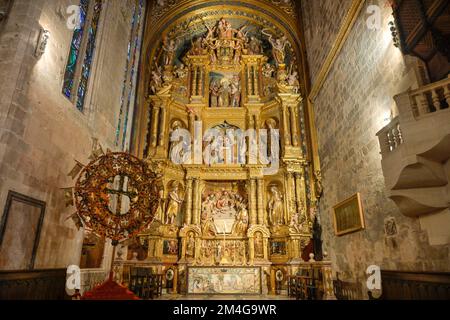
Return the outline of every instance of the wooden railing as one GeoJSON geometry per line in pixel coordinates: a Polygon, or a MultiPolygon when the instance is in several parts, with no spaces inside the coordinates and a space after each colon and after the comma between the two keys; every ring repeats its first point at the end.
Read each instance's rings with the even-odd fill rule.
{"type": "Polygon", "coordinates": [[[413,110],[414,116],[419,117],[431,113],[437,112],[444,109],[448,109],[450,105],[450,76],[445,79],[422,87],[416,90],[410,92],[410,98],[413,110]]]}
{"type": "Polygon", "coordinates": [[[382,271],[382,300],[450,300],[450,273],[429,273],[411,272],[389,271],[382,271]]]}
{"type": "Polygon", "coordinates": [[[313,278],[304,276],[288,276],[288,296],[295,299],[300,300],[319,300],[320,298],[318,295],[318,283],[313,278]]]}
{"type": "Polygon", "coordinates": [[[65,290],[66,278],[66,269],[55,269],[51,270],[16,271],[0,271],[0,300],[65,300],[70,299],[67,295],[65,290]]]}
{"type": "Polygon", "coordinates": [[[360,284],[356,282],[347,282],[343,281],[338,278],[338,279],[333,281],[334,292],[337,300],[362,300],[362,297],[361,284],[360,284]]]}
{"type": "Polygon", "coordinates": [[[312,264],[310,265],[301,266],[295,276],[289,276],[287,280],[288,288],[288,293],[289,297],[294,298],[298,300],[322,300],[324,297],[324,276],[322,266],[312,264]]]}
{"type": "Polygon", "coordinates": [[[130,276],[129,289],[134,293],[141,299],[153,299],[162,295],[162,282],[163,276],[160,274],[154,274],[150,268],[131,268],[130,272],[130,276]]]}

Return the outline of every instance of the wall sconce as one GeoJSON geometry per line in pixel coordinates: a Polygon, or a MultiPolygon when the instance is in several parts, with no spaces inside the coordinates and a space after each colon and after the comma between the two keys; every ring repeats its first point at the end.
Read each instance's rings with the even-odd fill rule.
{"type": "Polygon", "coordinates": [[[5,19],[7,15],[6,11],[5,11],[1,9],[0,10],[0,22],[1,22],[5,19]]]}
{"type": "Polygon", "coordinates": [[[48,42],[49,36],[50,38],[50,33],[49,31],[42,28],[41,28],[38,39],[37,46],[35,52],[35,56],[36,58],[40,58],[45,52],[48,42]]]}
{"type": "Polygon", "coordinates": [[[396,25],[395,24],[392,20],[391,22],[390,20],[389,25],[392,36],[394,44],[395,47],[400,48],[400,42],[396,25]]]}

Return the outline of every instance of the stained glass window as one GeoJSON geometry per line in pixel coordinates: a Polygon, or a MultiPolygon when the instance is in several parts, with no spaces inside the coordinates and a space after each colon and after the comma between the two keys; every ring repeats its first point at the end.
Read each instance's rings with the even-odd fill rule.
{"type": "Polygon", "coordinates": [[[63,90],[64,95],[76,103],[76,107],[83,112],[89,80],[91,73],[100,18],[102,10],[102,0],[80,0],[80,15],[78,25],[74,31],[64,77],[63,90]]]}
{"type": "Polygon", "coordinates": [[[88,39],[81,75],[80,83],[79,83],[77,96],[78,96],[77,103],[77,107],[81,112],[84,108],[84,105],[88,83],[91,71],[95,49],[95,45],[98,28],[99,21],[102,7],[102,0],[95,0],[92,19],[89,27],[88,34],[88,39]]]}
{"type": "Polygon", "coordinates": [[[135,95],[136,81],[136,71],[138,64],[141,40],[141,25],[144,9],[144,0],[136,0],[131,23],[131,28],[130,37],[127,50],[127,59],[125,69],[125,73],[122,91],[121,102],[118,125],[116,132],[116,145],[122,147],[120,148],[125,149],[125,144],[127,140],[129,121],[133,103],[133,99],[135,95]]]}
{"type": "Polygon", "coordinates": [[[74,85],[75,75],[82,43],[84,30],[85,26],[87,13],[89,8],[89,0],[80,0],[80,14],[78,24],[74,31],[72,40],[67,64],[64,78],[63,93],[67,98],[72,98],[72,93],[74,85]]]}

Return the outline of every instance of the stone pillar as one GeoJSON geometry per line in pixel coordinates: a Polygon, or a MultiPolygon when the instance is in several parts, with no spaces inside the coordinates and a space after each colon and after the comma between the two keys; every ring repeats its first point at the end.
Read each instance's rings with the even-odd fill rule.
{"type": "Polygon", "coordinates": [[[156,147],[157,146],[158,134],[159,113],[160,109],[159,106],[154,105],[152,111],[152,122],[151,129],[152,127],[151,140],[151,145],[152,147],[156,147]]]}
{"type": "Polygon", "coordinates": [[[264,206],[263,195],[264,197],[264,182],[261,178],[257,180],[257,185],[258,209],[258,224],[263,225],[265,224],[264,206]]]}
{"type": "Polygon", "coordinates": [[[199,212],[201,208],[200,209],[199,202],[199,190],[200,182],[198,178],[194,179],[193,201],[193,213],[192,224],[197,225],[201,224],[200,223],[200,216],[199,212]]]}
{"type": "Polygon", "coordinates": [[[185,221],[185,225],[190,225],[192,221],[192,186],[193,182],[191,178],[188,178],[186,182],[186,204],[185,221]]]}
{"type": "Polygon", "coordinates": [[[250,221],[251,225],[255,225],[258,223],[257,204],[256,180],[251,178],[250,183],[250,221]]]}

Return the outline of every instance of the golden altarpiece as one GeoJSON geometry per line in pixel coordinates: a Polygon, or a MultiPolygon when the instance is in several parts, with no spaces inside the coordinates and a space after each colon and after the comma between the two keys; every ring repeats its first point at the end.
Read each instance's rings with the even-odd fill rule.
{"type": "MultiPolygon", "coordinates": [[[[141,81],[144,109],[140,114],[140,131],[136,136],[143,158],[162,175],[161,206],[154,223],[138,239],[119,250],[116,268],[121,277],[126,277],[126,265],[153,267],[156,272],[165,274],[172,292],[197,293],[267,293],[275,284],[277,272],[282,271],[284,277],[295,274],[303,261],[302,256],[312,239],[312,228],[315,217],[316,190],[320,181],[314,180],[314,170],[309,155],[308,127],[303,96],[304,85],[299,72],[303,67],[296,53],[295,39],[273,18],[266,18],[253,9],[230,5],[205,8],[169,18],[162,33],[146,38],[147,42],[143,70],[145,80],[141,81]],[[277,143],[279,163],[275,170],[267,171],[273,163],[267,164],[250,162],[248,149],[252,143],[260,143],[261,136],[247,140],[247,149],[240,153],[235,144],[218,146],[222,152],[210,152],[205,156],[208,143],[203,135],[211,129],[222,133],[225,138],[229,130],[280,130],[280,139],[268,138],[269,148],[277,143]],[[182,129],[193,137],[200,135],[200,142],[180,143],[172,134],[182,129]],[[224,272],[233,274],[227,284],[236,289],[231,291],[218,282],[224,272]],[[195,151],[200,149],[200,158],[185,150],[195,151]],[[184,162],[174,162],[173,155],[184,162]]],[[[163,24],[153,16],[148,23],[163,24]]]]}

